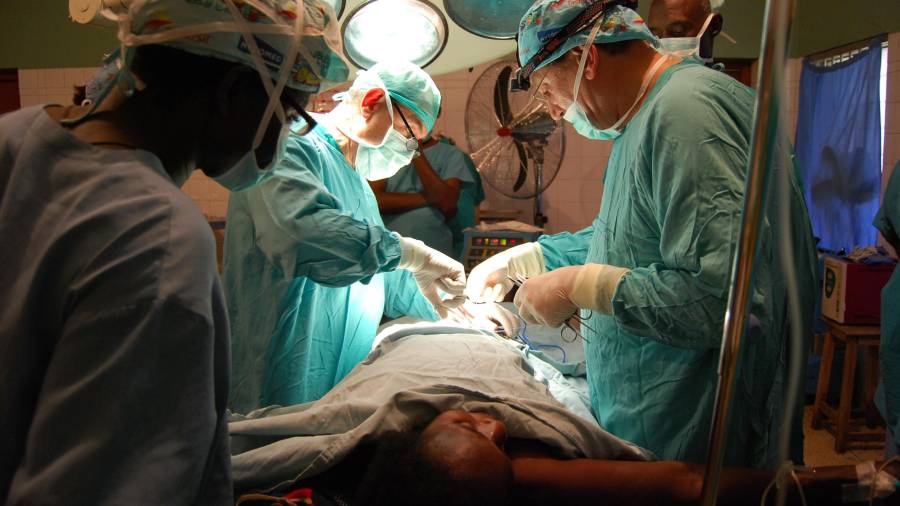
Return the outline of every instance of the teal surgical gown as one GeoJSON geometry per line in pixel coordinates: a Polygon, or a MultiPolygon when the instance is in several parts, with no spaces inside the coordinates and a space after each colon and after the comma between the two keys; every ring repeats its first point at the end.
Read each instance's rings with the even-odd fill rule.
{"type": "MultiPolygon", "coordinates": [[[[705,461],[717,380],[717,367],[732,264],[740,227],[754,103],[753,91],[724,74],[695,64],[677,64],[663,74],[621,136],[614,143],[606,171],[600,212],[591,226],[579,232],[544,236],[540,240],[548,269],[587,263],[609,264],[631,269],[616,286],[612,315],[588,314],[584,345],[592,409],[599,422],[614,434],[653,451],[663,460],[705,461]]],[[[774,465],[783,401],[788,326],[785,317],[785,290],[776,245],[781,234],[770,220],[778,204],[770,197],[769,218],[763,222],[752,310],[762,327],[756,338],[748,339],[737,379],[726,456],[729,465],[768,467],[774,465]]],[[[787,240],[793,241],[801,288],[811,294],[814,288],[814,251],[809,221],[786,141],[779,144],[775,171],[791,171],[791,213],[795,222],[787,240]]],[[[812,322],[812,295],[803,297],[804,329],[812,322]]]]}
{"type": "Polygon", "coordinates": [[[289,138],[287,158],[255,188],[231,194],[226,226],[224,279],[232,331],[233,366],[230,402],[232,411],[245,412],[263,406],[296,404],[320,398],[369,353],[381,316],[411,316],[435,320],[436,315],[407,270],[395,270],[400,256],[399,236],[383,227],[374,195],[365,180],[349,165],[325,127],[320,125],[310,135],[289,138]]]}
{"type": "MultiPolygon", "coordinates": [[[[453,249],[454,240],[453,233],[446,218],[440,210],[432,206],[425,206],[401,213],[384,215],[383,219],[388,228],[406,237],[411,237],[421,240],[429,246],[453,258],[458,258],[453,249]]],[[[461,192],[473,185],[473,177],[467,165],[465,153],[454,146],[443,142],[439,142],[425,149],[424,155],[441,180],[459,179],[461,192]]],[[[423,191],[423,186],[414,166],[410,164],[401,169],[387,181],[386,191],[400,193],[417,193],[423,191]]]]}
{"type": "MultiPolygon", "coordinates": [[[[881,309],[881,337],[880,354],[882,381],[877,398],[880,410],[885,418],[895,444],[895,448],[888,448],[888,454],[897,455],[896,441],[900,433],[900,269],[895,267],[894,273],[882,290],[881,309]]],[[[900,253],[900,162],[894,168],[882,200],[882,205],[875,218],[874,223],[885,239],[900,253]]]]}
{"type": "Polygon", "coordinates": [[[457,214],[447,222],[453,237],[453,257],[461,260],[464,250],[464,229],[477,225],[476,209],[485,199],[485,195],[481,177],[471,157],[464,154],[466,165],[473,180],[472,184],[461,187],[460,193],[457,205],[457,214]]]}

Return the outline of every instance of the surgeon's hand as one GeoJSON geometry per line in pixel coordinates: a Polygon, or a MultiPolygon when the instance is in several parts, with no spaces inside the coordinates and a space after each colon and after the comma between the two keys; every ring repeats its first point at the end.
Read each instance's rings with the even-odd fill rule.
{"type": "Polygon", "coordinates": [[[613,314],[612,300],[621,279],[628,273],[630,269],[602,264],[585,264],[587,265],[563,267],[527,280],[519,289],[514,300],[520,315],[525,321],[555,327],[559,326],[572,317],[578,309],[588,309],[603,314],[613,314]]]}
{"type": "Polygon", "coordinates": [[[475,302],[501,302],[514,285],[510,279],[519,277],[526,278],[536,276],[546,271],[542,251],[538,243],[526,243],[499,253],[487,259],[473,269],[470,273],[465,292],[467,298],[475,302]]]}
{"type": "Polygon", "coordinates": [[[465,288],[465,276],[462,264],[442,253],[427,246],[422,241],[404,237],[400,237],[401,255],[399,267],[406,269],[412,272],[420,290],[441,318],[447,318],[447,310],[461,305],[464,301],[463,292],[465,288]],[[451,296],[448,300],[441,296],[441,292],[451,296]]]}
{"type": "Polygon", "coordinates": [[[521,286],[515,296],[515,303],[520,315],[526,322],[535,323],[552,327],[558,327],[574,315],[579,308],[571,299],[571,294],[582,266],[570,266],[560,268],[527,280],[521,286]]]}

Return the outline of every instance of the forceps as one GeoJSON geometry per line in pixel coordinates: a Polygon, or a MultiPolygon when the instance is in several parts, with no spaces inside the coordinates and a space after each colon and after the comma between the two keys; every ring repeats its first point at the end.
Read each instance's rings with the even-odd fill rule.
{"type": "MultiPolygon", "coordinates": [[[[572,320],[576,321],[580,327],[586,328],[597,334],[595,330],[585,324],[585,320],[591,318],[593,312],[589,311],[588,317],[584,318],[577,312],[567,319],[560,328],[560,336],[561,340],[567,343],[571,343],[580,338],[586,343],[590,342],[580,331],[573,326],[572,320]],[[567,339],[567,329],[572,332],[567,339]]],[[[507,279],[511,282],[519,289],[526,280],[520,274],[516,274],[516,278],[507,275],[507,279]]]]}

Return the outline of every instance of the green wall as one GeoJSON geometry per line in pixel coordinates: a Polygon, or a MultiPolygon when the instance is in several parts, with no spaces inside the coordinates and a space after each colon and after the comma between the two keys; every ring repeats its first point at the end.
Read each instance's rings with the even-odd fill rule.
{"type": "MultiPolygon", "coordinates": [[[[116,45],[115,37],[112,29],[75,24],[68,19],[68,0],[0,0],[0,68],[46,68],[98,66],[103,55],[116,45]]],[[[883,33],[900,32],[900,0],[798,0],[798,9],[791,49],[792,56],[802,56],[883,33]]],[[[722,10],[725,21],[725,31],[739,42],[735,46],[722,38],[717,41],[716,55],[725,58],[754,58],[758,55],[765,0],[726,0],[722,10]]],[[[646,14],[652,0],[641,0],[641,13],[646,14]]]]}
{"type": "Polygon", "coordinates": [[[115,47],[116,38],[113,30],[89,25],[79,25],[69,20],[68,13],[68,0],[0,0],[0,68],[49,68],[72,67],[95,67],[100,65],[103,55],[115,47]]]}

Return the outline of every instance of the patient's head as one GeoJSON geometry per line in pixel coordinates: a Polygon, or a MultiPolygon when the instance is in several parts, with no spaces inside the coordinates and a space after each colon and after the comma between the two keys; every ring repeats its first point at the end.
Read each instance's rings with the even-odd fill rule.
{"type": "Polygon", "coordinates": [[[486,414],[452,410],[440,414],[420,433],[394,433],[382,438],[357,496],[357,504],[422,505],[502,505],[508,503],[508,495],[512,480],[511,464],[503,450],[506,437],[506,428],[502,422],[486,414]]]}

